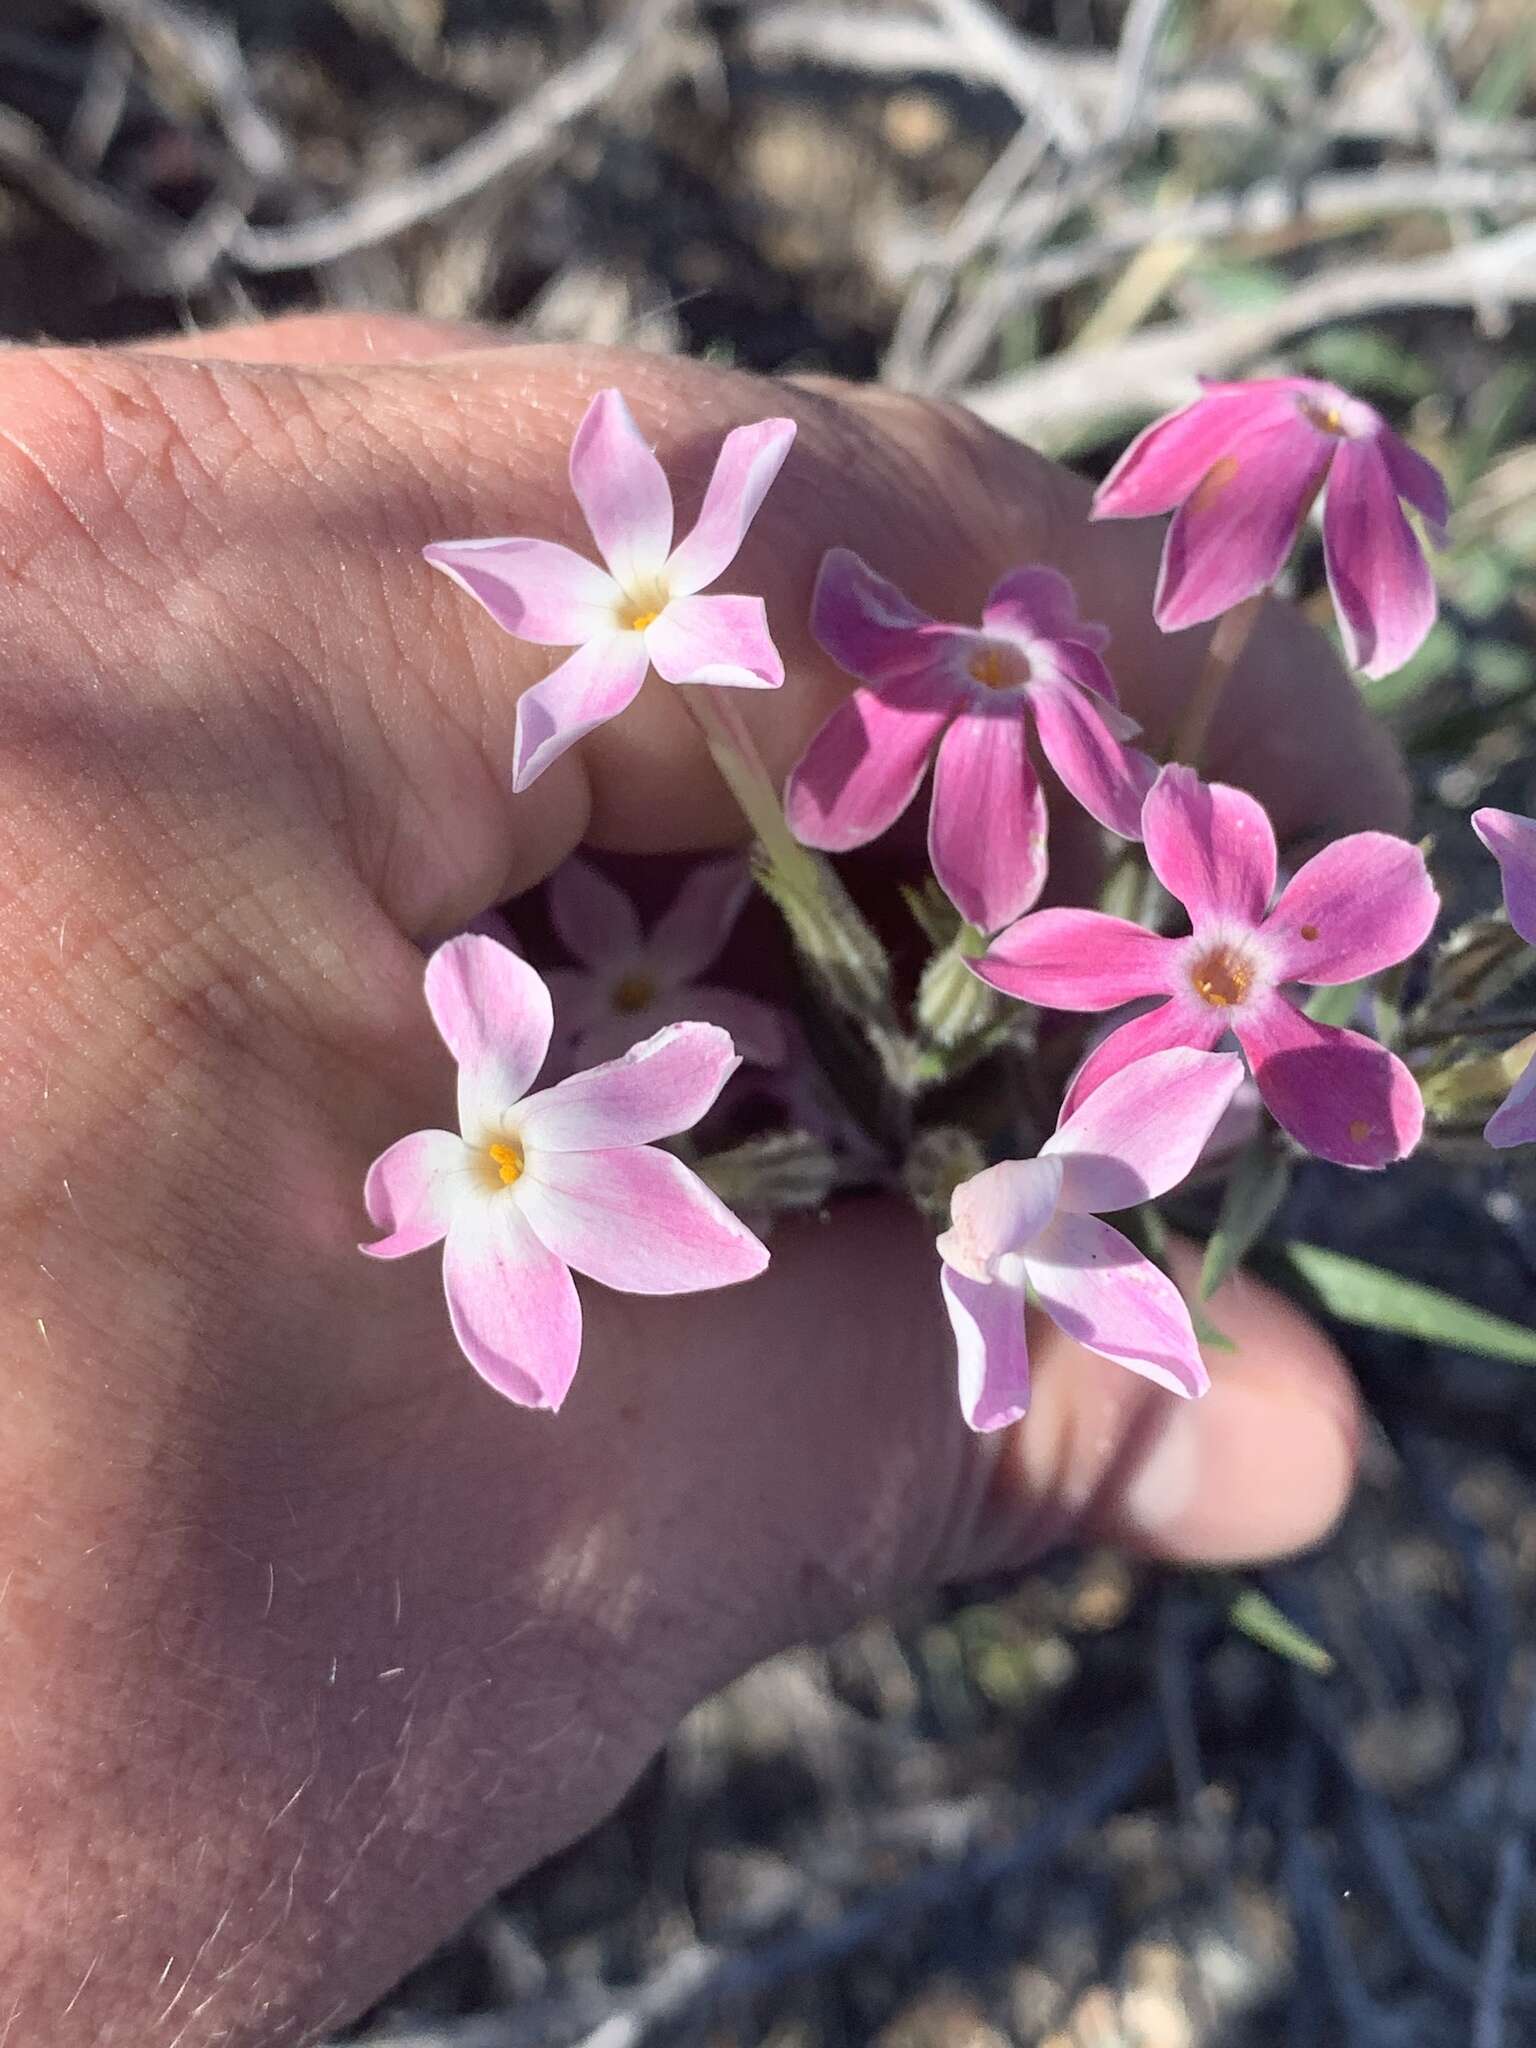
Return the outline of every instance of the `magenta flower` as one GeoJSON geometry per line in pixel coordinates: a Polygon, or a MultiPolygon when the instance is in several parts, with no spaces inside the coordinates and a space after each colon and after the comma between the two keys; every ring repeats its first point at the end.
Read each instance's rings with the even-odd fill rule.
{"type": "Polygon", "coordinates": [[[1328,577],[1349,660],[1370,677],[1386,675],[1403,664],[1420,645],[1437,615],[1434,579],[1400,501],[1418,510],[1436,544],[1443,544],[1450,507],[1441,474],[1389,428],[1379,413],[1332,384],[1301,377],[1205,384],[1200,399],[1148,428],[1136,439],[1096,492],[1094,518],[1143,517],[1176,509],[1165,540],[1155,602],[1157,624],[1171,632],[1214,617],[1273,583],[1290,553],[1312,504],[1326,482],[1323,535],[1328,577]]]}
{"type": "Polygon", "coordinates": [[[1181,1049],[1160,1051],[1116,1074],[1061,1122],[1036,1158],[988,1167],[954,1191],[951,1228],[938,1239],[943,1294],[957,1343],[961,1407],[972,1429],[997,1430],[1024,1415],[1029,1404],[1029,1363],[1025,1323],[1026,1293],[1071,1338],[1175,1393],[1197,1397],[1209,1384],[1186,1305],[1174,1283],[1099,1215],[1163,1195],[1187,1176],[1243,1077],[1242,1062],[1230,1056],[1181,1049]]]}
{"type": "MultiPolygon", "coordinates": [[[[1528,945],[1536,946],[1536,820],[1487,806],[1472,814],[1472,827],[1499,864],[1506,909],[1513,928],[1528,945]]],[[[1484,1129],[1485,1141],[1499,1150],[1536,1141],[1536,1060],[1528,1064],[1484,1129]]]]}
{"type": "Polygon", "coordinates": [[[839,665],[865,683],[824,722],[789,779],[784,800],[791,829],[804,844],[837,853],[867,843],[890,827],[916,795],[931,756],[938,751],[928,828],[933,873],[962,916],[986,932],[1011,921],[1038,900],[1047,872],[1047,810],[1028,747],[1031,715],[1047,757],[1067,788],[1100,823],[1125,837],[1136,837],[1142,797],[1155,770],[1147,758],[1122,744],[1139,729],[1118,709],[1113,683],[1099,655],[1108,634],[1080,618],[1068,579],[1048,567],[1020,568],[1001,580],[989,595],[979,628],[936,622],[850,551],[835,548],[824,558],[813,599],[812,626],[817,640],[839,665]]]}
{"type": "Polygon", "coordinates": [[[1191,935],[1172,939],[1098,912],[1062,909],[1034,913],[1000,935],[974,969],[990,986],[1044,1007],[1094,1013],[1153,996],[1164,1000],[1110,1033],[1082,1062],[1067,1096],[1069,1111],[1129,1064],[1172,1045],[1212,1049],[1231,1032],[1248,1059],[1261,1097],[1279,1124],[1309,1150],[1342,1165],[1379,1168],[1406,1155],[1419,1140],[1424,1112],[1419,1088],[1400,1059],[1359,1034],[1311,1020],[1282,990],[1286,983],[1332,986],[1364,978],[1414,953],[1431,929],[1439,905],[1420,851],[1405,840],[1381,833],[1359,833],[1331,844],[1302,867],[1273,904],[1278,856],[1269,818],[1254,798],[1235,788],[1205,784],[1186,766],[1164,768],[1147,798],[1142,823],[1147,855],[1156,877],[1190,914],[1191,935]]]}
{"type": "Polygon", "coordinates": [[[577,430],[570,453],[570,483],[607,569],[557,543],[531,537],[438,542],[423,550],[427,560],[459,582],[505,630],[524,641],[576,650],[519,701],[514,747],[513,789],[523,791],[576,740],[629,706],[652,665],[666,681],[774,689],[783,683],[783,669],[760,596],[698,595],[728,568],[790,448],[796,425],[788,419],[769,419],[732,430],[722,443],[695,527],[673,548],[674,501],[665,474],[616,389],[597,393],[577,430]]]}
{"type": "Polygon", "coordinates": [[[490,938],[468,933],[440,945],[426,964],[426,996],[433,1020],[458,1065],[459,1133],[427,1129],[398,1140],[372,1164],[364,1187],[368,1214],[385,1238],[360,1248],[375,1258],[396,1259],[444,1240],[443,1278],[453,1332],[470,1363],[498,1391],[520,1405],[559,1409],[578,1365],[583,1320],[571,1269],[623,1292],[665,1294],[711,1289],[751,1278],[767,1265],[767,1250],[692,1172],[651,1141],[687,1130],[703,1116],[738,1063],[727,1033],[709,1024],[674,1023],[619,1059],[529,1095],[551,1038],[553,1006],[542,980],[528,964],[490,938]]]}
{"type": "Polygon", "coordinates": [[[752,888],[750,872],[739,858],[701,862],[686,876],[671,906],[646,934],[629,899],[591,863],[572,857],[555,872],[546,896],[555,932],[582,968],[551,970],[544,976],[554,1001],[557,1037],[578,1062],[612,1058],[662,1026],[689,1018],[729,1030],[741,1058],[761,1066],[778,1066],[786,1056],[785,1024],[777,1009],[748,995],[694,980],[717,960],[752,888]]]}

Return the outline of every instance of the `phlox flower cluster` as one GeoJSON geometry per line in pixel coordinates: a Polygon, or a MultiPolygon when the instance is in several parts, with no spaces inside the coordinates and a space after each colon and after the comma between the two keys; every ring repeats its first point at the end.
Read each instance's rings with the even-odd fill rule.
{"type": "MultiPolygon", "coordinates": [[[[991,584],[974,623],[936,618],[872,564],[839,547],[823,558],[808,613],[811,638],[856,685],[810,740],[778,800],[743,796],[785,916],[809,856],[860,848],[894,827],[930,776],[927,857],[952,910],[957,980],[1045,1010],[1116,1015],[1069,1083],[1057,1128],[1032,1158],[1001,1158],[946,1183],[950,1220],[937,1245],[966,1421],[982,1430],[1016,1421],[1029,1405],[1026,1300],[1079,1341],[1175,1394],[1197,1396],[1208,1384],[1189,1310],[1175,1283],[1102,1217],[1163,1196],[1185,1180],[1244,1087],[1298,1147],[1348,1168],[1386,1167],[1418,1143],[1425,1111],[1416,1077],[1392,1049],[1310,1013],[1304,991],[1363,982],[1413,956],[1429,935],[1439,904],[1420,849],[1386,833],[1360,833],[1323,848],[1280,886],[1277,838],[1255,797],[1144,752],[1106,661],[1108,639],[1055,568],[1023,562],[991,584]],[[1034,741],[1069,799],[1125,848],[1140,846],[1151,875],[1181,912],[1135,923],[1094,910],[1037,907],[1047,880],[1050,821],[1034,741]]],[[[404,1137],[373,1165],[365,1193],[384,1259],[439,1243],[453,1333],[479,1372],[513,1401],[558,1408],[577,1366],[581,1311],[572,1271],[621,1290],[664,1293],[732,1284],[762,1271],[768,1251],[664,1143],[698,1123],[743,1057],[771,1073],[779,1101],[793,1102],[808,1034],[774,1006],[709,979],[751,884],[740,861],[700,863],[649,927],[601,868],[572,858],[549,885],[548,918],[571,963],[544,974],[482,933],[451,940],[427,962],[426,1001],[458,1068],[459,1128],[404,1137]],[[564,1080],[532,1088],[552,1040],[564,1080]]],[[[675,546],[672,486],[617,390],[596,395],[573,438],[570,480],[603,566],[547,538],[469,539],[435,544],[426,554],[518,639],[572,651],[520,699],[510,779],[522,791],[580,738],[633,702],[650,670],[678,686],[778,689],[785,672],[761,596],[715,593],[790,451],[794,423],[770,418],[726,434],[691,531],[675,546]]],[[[1136,440],[1098,493],[1095,517],[1171,513],[1154,610],[1168,632],[1216,617],[1273,584],[1320,494],[1327,571],[1350,660],[1377,676],[1411,655],[1435,616],[1435,588],[1405,504],[1440,538],[1448,511],[1439,475],[1360,400],[1314,379],[1219,384],[1136,440]]],[[[1536,945],[1536,821],[1484,810],[1476,827],[1501,864],[1511,921],[1536,945]]],[[[1487,1128],[1496,1146],[1536,1139],[1534,1065],[1487,1128]]],[[[762,783],[760,764],[719,753],[711,742],[737,795],[762,783]]],[[[893,1026],[883,1008],[868,1037],[888,1050],[893,1026]]]]}

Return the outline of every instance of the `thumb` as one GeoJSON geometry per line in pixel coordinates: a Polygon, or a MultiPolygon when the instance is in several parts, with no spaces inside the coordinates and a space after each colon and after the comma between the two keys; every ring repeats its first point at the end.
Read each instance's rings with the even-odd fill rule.
{"type": "Polygon", "coordinates": [[[1209,1565],[1268,1559],[1315,1542],[1342,1511],[1353,1475],[1360,1418],[1346,1367],[1329,1340],[1273,1292],[1244,1278],[1218,1293],[1210,1313],[1234,1347],[1208,1357],[1214,1387],[1202,1401],[1182,1402],[1076,1345],[1041,1318],[1031,1326],[1035,1399],[1025,1422],[997,1436],[972,1434],[958,1412],[951,1338],[941,1305],[930,1234],[903,1205],[876,1200],[845,1204],[830,1220],[778,1232],[770,1271],[752,1286],[711,1297],[706,1319],[693,1304],[593,1296],[589,1329],[592,1353],[563,1419],[598,1462],[600,1491],[626,1497],[617,1520],[652,1562],[670,1609],[711,1617],[698,1684],[708,1686],[783,1643],[830,1630],[912,1589],[1026,1565],[1063,1541],[1111,1538],[1146,1556],[1209,1565]]]}

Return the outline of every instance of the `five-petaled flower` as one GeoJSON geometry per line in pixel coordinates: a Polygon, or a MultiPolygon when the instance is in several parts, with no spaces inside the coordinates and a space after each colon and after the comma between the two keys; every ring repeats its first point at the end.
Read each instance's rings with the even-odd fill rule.
{"type": "Polygon", "coordinates": [[[1409,1069],[1391,1053],[1359,1034],[1313,1020],[1283,992],[1283,984],[1336,985],[1364,978],[1414,953],[1433,925],[1439,903],[1418,848],[1401,839],[1374,831],[1346,837],[1325,848],[1299,870],[1270,908],[1277,877],[1276,839],[1259,802],[1237,788],[1202,783],[1188,767],[1165,767],[1147,798],[1141,822],[1148,859],[1157,879],[1189,912],[1191,935],[1169,938],[1099,912],[1063,909],[1034,913],[1002,933],[974,968],[990,986],[1042,1006],[1069,1011],[1107,1011],[1150,996],[1164,1000],[1111,1032],[1082,1063],[1067,1095],[1069,1111],[1127,1065],[1172,1045],[1214,1048],[1230,1030],[1247,1056],[1262,1099],[1280,1125],[1312,1152],[1343,1165],[1375,1168],[1402,1158],[1419,1141],[1423,1100],[1409,1069]]]}
{"type": "Polygon", "coordinates": [[[577,430],[570,452],[570,483],[607,569],[557,543],[538,538],[496,538],[435,543],[424,550],[427,560],[459,582],[503,628],[523,641],[576,650],[519,701],[514,749],[513,788],[523,791],[576,740],[630,705],[652,665],[666,681],[773,689],[783,682],[783,665],[768,629],[761,596],[699,594],[728,568],[787,454],[796,429],[792,420],[772,418],[734,429],[723,441],[695,526],[674,549],[674,504],[666,475],[616,389],[597,393],[577,430]]]}
{"type": "Polygon", "coordinates": [[[1166,536],[1155,602],[1157,624],[1169,632],[1215,617],[1275,581],[1316,497],[1326,482],[1323,534],[1327,573],[1349,660],[1370,677],[1382,676],[1402,665],[1420,645],[1437,615],[1434,579],[1400,501],[1417,509],[1436,544],[1443,544],[1450,507],[1441,474],[1389,428],[1379,412],[1330,383],[1303,377],[1208,383],[1193,404],[1148,428],[1134,441],[1096,493],[1093,517],[1142,517],[1177,509],[1166,536]]]}
{"type": "Polygon", "coordinates": [[[1170,1048],[1120,1071],[1064,1119],[1036,1158],[990,1166],[954,1190],[951,1228],[938,1239],[943,1294],[956,1339],[962,1412],[972,1428],[991,1431],[1019,1419],[1029,1406],[1029,1364],[1025,1324],[1027,1290],[1056,1325],[1080,1343],[1179,1395],[1201,1395],[1209,1384],[1187,1308],[1175,1284],[1100,1216],[1162,1195],[1186,1177],[1242,1079],[1242,1063],[1231,1055],[1170,1048]]]}
{"type": "Polygon", "coordinates": [[[535,969],[487,936],[466,933],[439,946],[426,965],[426,996],[433,1020],[458,1065],[459,1133],[427,1129],[398,1140],[373,1163],[364,1188],[368,1214],[385,1238],[360,1248],[376,1258],[398,1258],[444,1240],[443,1277],[452,1329],[470,1363],[495,1389],[521,1405],[559,1409],[578,1366],[582,1321],[572,1269],[619,1291],[657,1295],[710,1289],[751,1278],[768,1264],[767,1250],[686,1166],[651,1142],[689,1129],[710,1108],[737,1062],[728,1034],[709,1023],[674,1023],[620,1058],[529,1095],[553,1030],[551,998],[535,969]]]}
{"type": "Polygon", "coordinates": [[[813,600],[812,628],[822,648],[864,684],[822,726],[791,775],[784,800],[790,827],[803,843],[834,853],[864,844],[886,830],[910,803],[937,748],[928,847],[934,874],[962,916],[983,931],[994,931],[1033,906],[1047,878],[1046,802],[1027,749],[1031,716],[1046,756],[1069,791],[1100,823],[1125,837],[1136,837],[1142,799],[1154,771],[1147,757],[1124,744],[1138,729],[1117,707],[1113,682],[1099,655],[1108,634],[1078,617],[1073,586],[1052,568],[1024,567],[1003,578],[990,592],[979,628],[934,621],[848,549],[833,549],[823,561],[813,600]]]}
{"type": "MultiPolygon", "coordinates": [[[[1487,806],[1474,813],[1471,822],[1476,833],[1499,864],[1506,910],[1513,928],[1528,945],[1536,946],[1536,820],[1487,806]]],[[[1536,1059],[1527,1065],[1484,1130],[1485,1141],[1499,1150],[1536,1141],[1536,1059]]]]}
{"type": "Polygon", "coordinates": [[[756,1065],[776,1067],[787,1057],[784,1017],[773,1006],[743,993],[694,980],[717,960],[753,887],[747,864],[736,858],[699,862],[684,878],[672,903],[648,932],[644,932],[631,900],[592,864],[574,856],[562,864],[549,884],[546,901],[556,934],[582,967],[548,970],[544,975],[554,1002],[557,1041],[577,1063],[613,1058],[663,1025],[687,1019],[716,1024],[730,1032],[740,1057],[756,1065]]]}

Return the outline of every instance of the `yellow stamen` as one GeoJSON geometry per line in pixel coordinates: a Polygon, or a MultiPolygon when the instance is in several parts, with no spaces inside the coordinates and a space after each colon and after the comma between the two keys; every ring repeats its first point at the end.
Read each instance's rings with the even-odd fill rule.
{"type": "Polygon", "coordinates": [[[656,993],[655,983],[648,977],[638,972],[624,977],[614,989],[612,999],[614,1008],[621,1013],[630,1014],[643,1010],[652,1002],[656,993]]]}
{"type": "Polygon", "coordinates": [[[1308,421],[1323,432],[1340,437],[1344,434],[1342,416],[1338,408],[1315,400],[1304,398],[1298,401],[1299,410],[1308,421]]]}
{"type": "Polygon", "coordinates": [[[1028,665],[1021,655],[1010,649],[987,645],[978,650],[967,664],[969,676],[988,689],[1001,691],[1018,685],[1028,679],[1028,665]]]}
{"type": "Polygon", "coordinates": [[[498,1170],[501,1183],[511,1186],[522,1176],[525,1166],[525,1157],[522,1146],[514,1140],[508,1143],[493,1143],[487,1148],[489,1157],[498,1170]]]}
{"type": "Polygon", "coordinates": [[[1191,968],[1190,979],[1197,994],[1210,1006],[1222,1009],[1231,1007],[1243,1001],[1253,981],[1253,968],[1244,956],[1230,946],[1219,945],[1202,955],[1191,968]]]}
{"type": "Polygon", "coordinates": [[[629,630],[636,631],[643,631],[653,624],[660,615],[659,609],[651,609],[635,613],[629,620],[629,630]]]}

